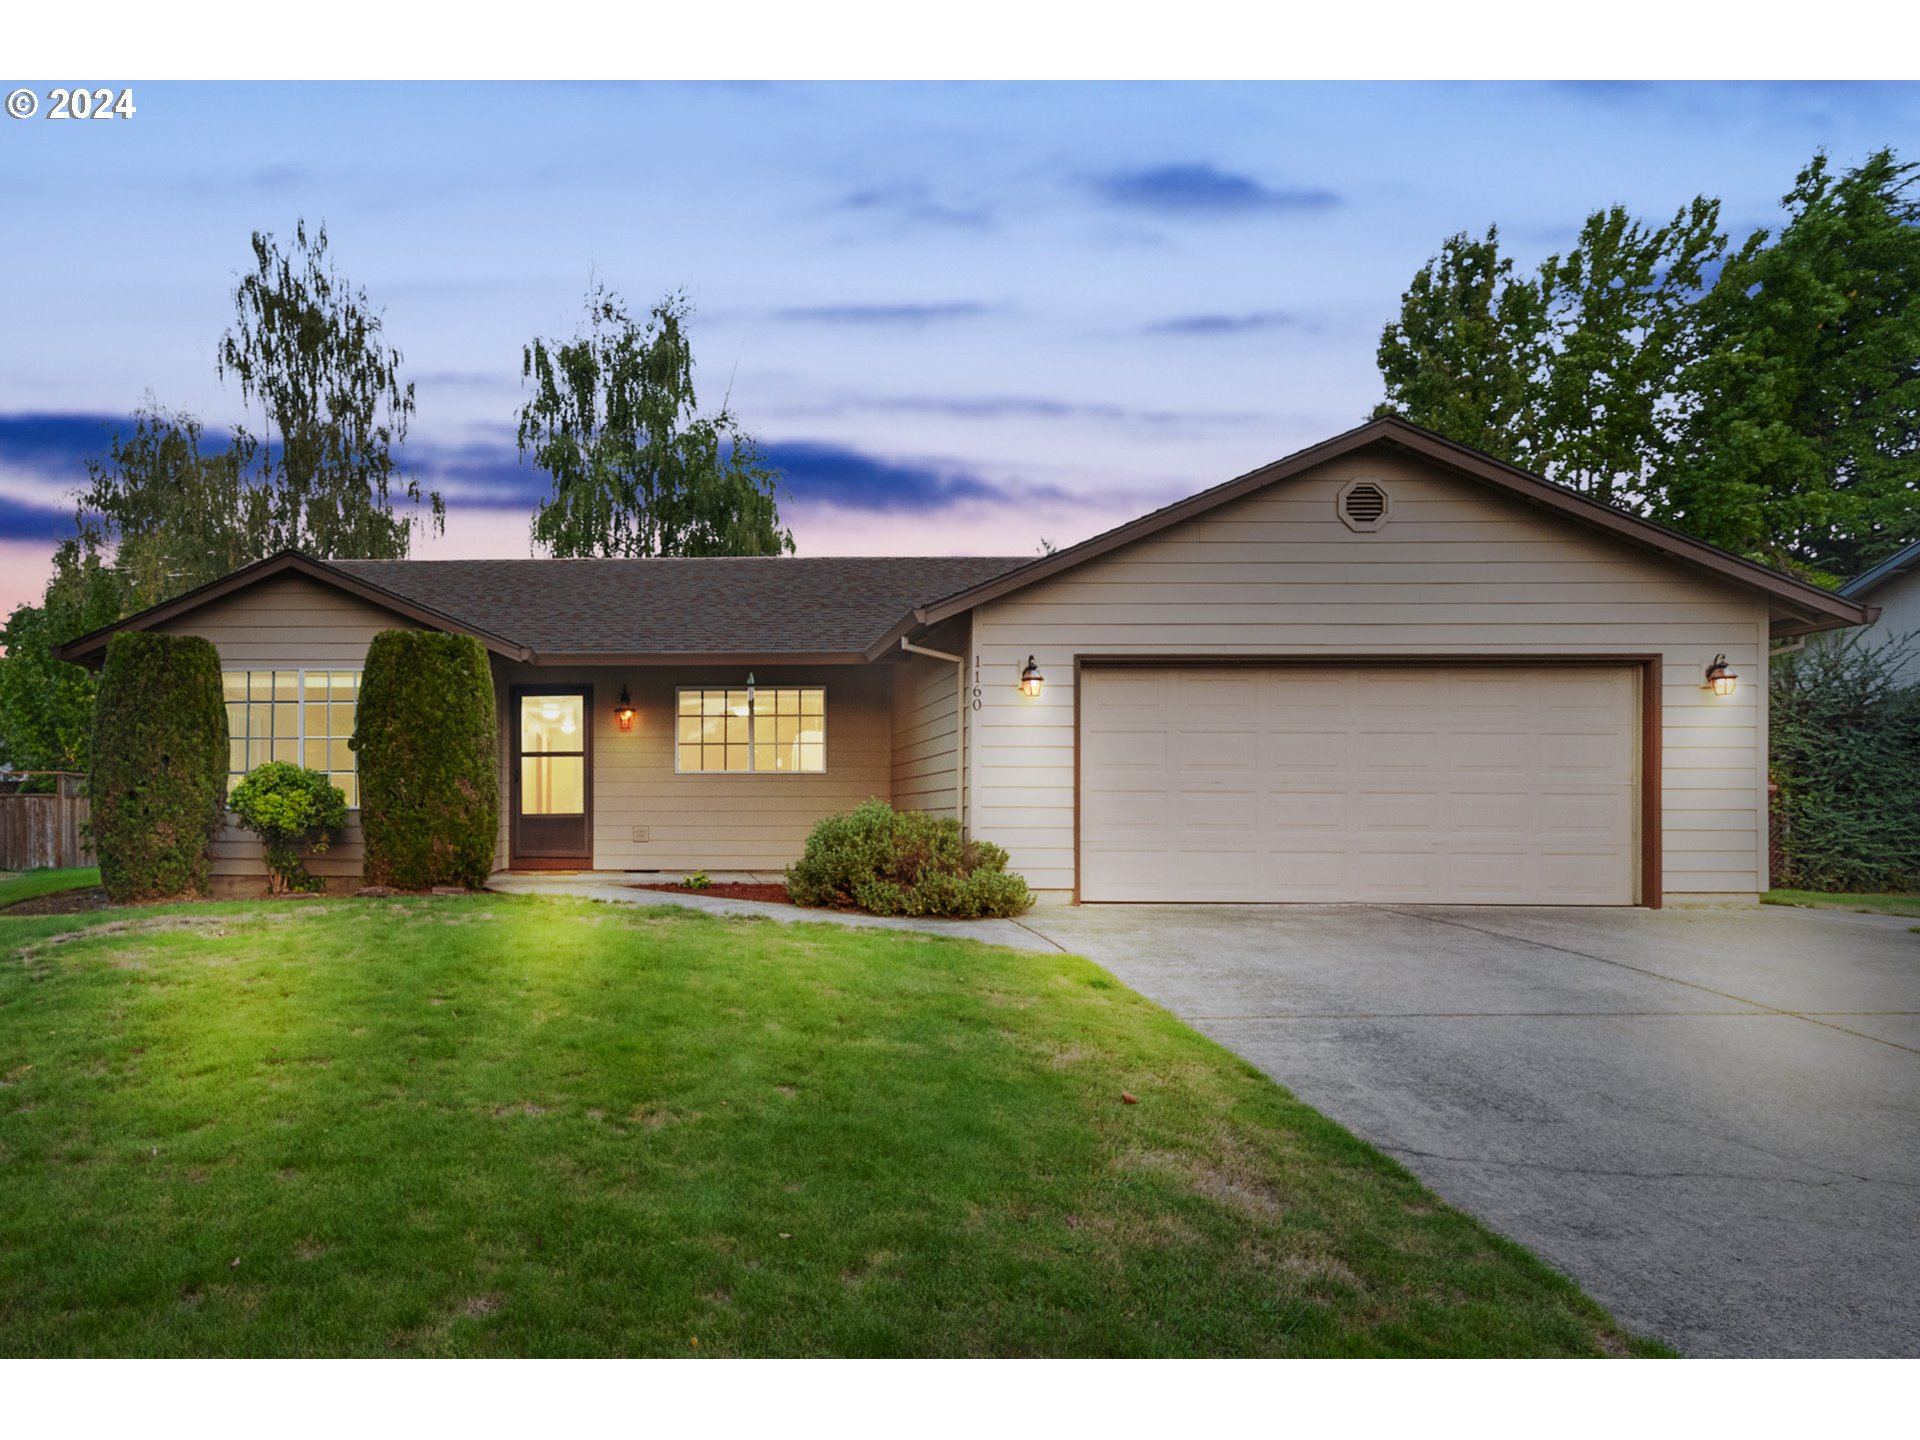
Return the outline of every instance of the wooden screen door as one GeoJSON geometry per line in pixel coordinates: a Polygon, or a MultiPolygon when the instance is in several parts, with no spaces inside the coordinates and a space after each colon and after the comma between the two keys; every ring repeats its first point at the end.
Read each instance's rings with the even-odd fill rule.
{"type": "Polygon", "coordinates": [[[582,869],[592,866],[592,832],[591,687],[548,686],[511,691],[513,747],[510,863],[517,868],[582,869]]]}

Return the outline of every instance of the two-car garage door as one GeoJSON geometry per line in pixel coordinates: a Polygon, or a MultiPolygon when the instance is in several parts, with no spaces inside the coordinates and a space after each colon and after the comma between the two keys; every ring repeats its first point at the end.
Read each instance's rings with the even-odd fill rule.
{"type": "Polygon", "coordinates": [[[1355,665],[1338,666],[1086,666],[1080,687],[1080,897],[1089,901],[1317,901],[1622,905],[1635,903],[1638,839],[1639,670],[1633,666],[1355,665]]]}

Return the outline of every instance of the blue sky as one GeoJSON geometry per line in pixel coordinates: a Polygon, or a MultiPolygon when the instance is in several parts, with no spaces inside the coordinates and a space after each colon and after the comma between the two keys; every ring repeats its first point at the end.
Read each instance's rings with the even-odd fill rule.
{"type": "Polygon", "coordinates": [[[0,608],[34,596],[83,462],[146,394],[219,427],[247,418],[212,362],[251,231],[325,221],[340,269],[371,293],[418,389],[418,412],[404,460],[449,497],[449,532],[421,555],[527,554],[526,517],[543,480],[517,463],[512,437],[521,347],[532,334],[570,335],[595,274],[642,311],[670,288],[690,297],[702,400],[724,397],[785,470],[801,553],[1020,553],[1077,539],[1355,424],[1380,396],[1373,347],[1408,278],[1449,233],[1494,224],[1527,264],[1566,244],[1588,210],[1615,203],[1661,218],[1700,192],[1720,195],[1735,233],[1775,221],[1778,198],[1817,146],[1848,164],[1882,144],[1920,155],[1920,86],[1846,83],[1584,84],[342,84],[136,84],[133,120],[76,124],[0,121],[0,335],[0,608]]]}

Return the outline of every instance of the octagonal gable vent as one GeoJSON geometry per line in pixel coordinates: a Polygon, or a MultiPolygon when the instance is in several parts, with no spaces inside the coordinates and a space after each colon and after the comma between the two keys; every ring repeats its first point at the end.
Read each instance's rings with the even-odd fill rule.
{"type": "Polygon", "coordinates": [[[1356,531],[1369,532],[1378,530],[1390,516],[1390,497],[1383,485],[1375,480],[1361,479],[1352,481],[1342,487],[1337,496],[1336,504],[1338,516],[1348,528],[1356,531]]]}

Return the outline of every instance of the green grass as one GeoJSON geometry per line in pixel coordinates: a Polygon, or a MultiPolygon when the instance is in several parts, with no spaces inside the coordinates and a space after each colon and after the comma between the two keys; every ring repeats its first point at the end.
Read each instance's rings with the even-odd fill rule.
{"type": "Polygon", "coordinates": [[[1920,894],[1852,894],[1777,889],[1766,892],[1761,901],[1766,904],[1814,908],[1839,908],[1858,912],[1920,917],[1920,894]]]}
{"type": "Polygon", "coordinates": [[[76,889],[94,888],[100,884],[100,873],[97,867],[43,869],[0,875],[0,910],[24,900],[47,894],[76,889]]]}
{"type": "Polygon", "coordinates": [[[1407,1172],[1085,961],[904,932],[799,926],[571,901],[489,897],[211,904],[0,921],[0,1352],[12,1355],[1494,1355],[1662,1353],[1623,1331],[1569,1281],[1423,1189],[1407,1172]]]}

